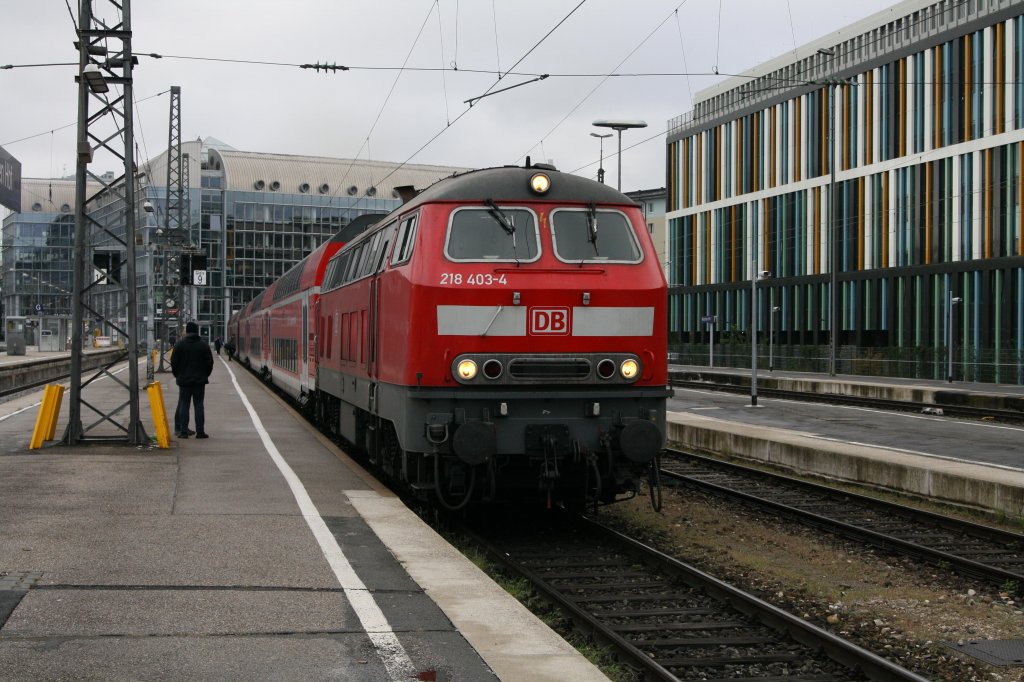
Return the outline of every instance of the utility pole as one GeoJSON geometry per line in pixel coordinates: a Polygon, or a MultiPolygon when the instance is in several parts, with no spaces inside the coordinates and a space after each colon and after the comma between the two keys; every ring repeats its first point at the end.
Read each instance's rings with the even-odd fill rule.
{"type": "Polygon", "coordinates": [[[98,0],[80,0],[77,42],[79,53],[76,194],[75,268],[72,301],[72,341],[68,423],[63,439],[63,444],[72,445],[90,442],[140,444],[149,442],[139,416],[138,322],[135,239],[135,175],[133,129],[133,67],[136,60],[131,51],[131,0],[108,0],[112,21],[95,16],[94,6],[103,4],[98,0]],[[86,309],[126,340],[126,354],[120,354],[84,382],[82,377],[83,339],[86,309]],[[99,407],[100,401],[82,399],[83,390],[103,374],[128,391],[125,399],[106,413],[99,407]],[[123,258],[115,267],[113,257],[107,263],[105,276],[86,285],[86,273],[91,270],[88,253],[100,238],[122,250],[123,258]],[[111,153],[123,162],[123,175],[108,181],[88,169],[96,151],[111,153]],[[92,298],[95,289],[103,284],[118,288],[119,304],[112,307],[94,305],[92,298]],[[101,224],[86,211],[90,204],[102,202],[123,207],[110,213],[114,216],[101,224]],[[115,435],[88,434],[100,425],[111,425],[123,432],[115,435]],[[114,375],[110,368],[127,360],[128,381],[114,375]],[[87,196],[87,176],[102,186],[93,196],[87,196]],[[82,412],[83,406],[95,413],[96,420],[84,426],[82,412]],[[99,104],[97,110],[90,115],[91,102],[99,104]],[[123,141],[123,151],[112,145],[116,141],[123,141]],[[115,132],[109,133],[110,121],[114,122],[115,132]],[[118,216],[124,216],[123,226],[116,222],[118,216]],[[122,92],[111,92],[111,86],[120,87],[122,92]],[[124,320],[116,314],[122,310],[126,313],[124,320]],[[127,408],[126,425],[121,413],[127,408]]]}

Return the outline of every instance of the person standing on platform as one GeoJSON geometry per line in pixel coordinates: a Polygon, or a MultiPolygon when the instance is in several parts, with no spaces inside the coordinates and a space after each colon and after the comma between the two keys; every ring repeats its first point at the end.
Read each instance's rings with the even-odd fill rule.
{"type": "Polygon", "coordinates": [[[227,353],[228,358],[228,362],[230,362],[235,354],[236,348],[233,339],[229,338],[224,344],[224,348],[227,353]]]}
{"type": "Polygon", "coordinates": [[[222,344],[223,346],[221,337],[216,337],[214,341],[214,347],[217,354],[219,357],[222,344]]]}
{"type": "Polygon", "coordinates": [[[208,344],[200,338],[197,322],[188,322],[186,326],[186,336],[174,346],[171,358],[171,368],[179,389],[178,403],[175,414],[175,433],[180,438],[187,438],[194,433],[197,438],[208,438],[205,428],[205,417],[204,406],[205,388],[214,365],[213,355],[208,344]],[[193,433],[189,428],[189,418],[190,404],[194,407],[196,429],[193,433]]]}

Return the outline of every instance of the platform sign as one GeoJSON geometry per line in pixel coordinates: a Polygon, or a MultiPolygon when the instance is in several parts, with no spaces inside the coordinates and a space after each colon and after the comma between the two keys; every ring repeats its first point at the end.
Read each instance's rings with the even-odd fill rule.
{"type": "Polygon", "coordinates": [[[192,272],[192,284],[196,286],[203,286],[207,284],[208,270],[197,270],[193,269],[192,272]]]}
{"type": "Polygon", "coordinates": [[[0,204],[17,213],[21,212],[21,163],[0,146],[0,204]]]}
{"type": "Polygon", "coordinates": [[[702,316],[701,321],[706,324],[713,324],[717,322],[717,316],[713,315],[705,315],[707,316],[702,316]]]}

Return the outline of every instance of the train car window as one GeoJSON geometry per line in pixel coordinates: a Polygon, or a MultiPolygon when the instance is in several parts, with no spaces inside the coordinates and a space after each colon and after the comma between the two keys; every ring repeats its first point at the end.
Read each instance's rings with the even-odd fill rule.
{"type": "Polygon", "coordinates": [[[445,256],[452,261],[503,261],[532,262],[540,257],[539,240],[535,214],[528,209],[499,207],[496,214],[496,209],[476,208],[458,209],[452,213],[445,242],[445,256]]]}
{"type": "Polygon", "coordinates": [[[625,214],[618,211],[579,209],[556,209],[552,214],[552,239],[556,257],[563,262],[638,263],[642,261],[642,252],[633,230],[625,214]]]}
{"type": "Polygon", "coordinates": [[[392,266],[396,266],[406,262],[411,258],[414,248],[415,240],[417,229],[417,216],[412,216],[402,221],[396,240],[396,246],[391,261],[392,266]]]}

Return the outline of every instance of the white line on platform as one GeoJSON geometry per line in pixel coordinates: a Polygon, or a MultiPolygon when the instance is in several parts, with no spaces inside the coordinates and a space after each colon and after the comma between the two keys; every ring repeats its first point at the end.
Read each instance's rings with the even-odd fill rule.
{"type": "Polygon", "coordinates": [[[229,373],[233,384],[243,403],[265,448],[287,482],[304,518],[311,530],[359,620],[374,645],[392,680],[407,680],[415,676],[415,668],[384,614],[345,556],[336,539],[327,527],[299,478],[281,455],[241,387],[228,363],[221,359],[222,363],[229,373]]]}

